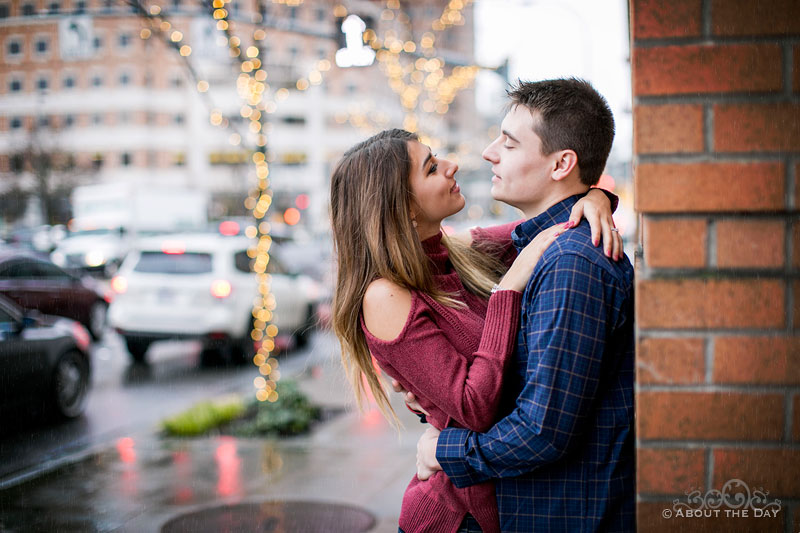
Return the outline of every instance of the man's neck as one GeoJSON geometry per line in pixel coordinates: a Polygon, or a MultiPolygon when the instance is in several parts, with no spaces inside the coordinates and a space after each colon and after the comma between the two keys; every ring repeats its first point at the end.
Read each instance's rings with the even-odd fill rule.
{"type": "Polygon", "coordinates": [[[551,190],[547,196],[535,204],[527,206],[518,206],[523,212],[526,219],[532,219],[548,210],[549,208],[566,199],[577,194],[584,194],[588,192],[590,187],[579,182],[571,186],[551,190]]]}

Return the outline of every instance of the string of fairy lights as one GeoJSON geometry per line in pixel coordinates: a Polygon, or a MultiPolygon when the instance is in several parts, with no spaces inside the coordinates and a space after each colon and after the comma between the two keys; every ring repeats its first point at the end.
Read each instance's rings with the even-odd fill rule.
{"type": "MultiPolygon", "coordinates": [[[[209,95],[210,83],[199,76],[189,60],[192,50],[181,31],[175,28],[157,4],[146,9],[136,0],[129,0],[145,22],[139,36],[145,40],[157,35],[178,52],[209,112],[209,120],[212,125],[233,130],[227,139],[231,145],[239,145],[248,140],[252,141],[252,162],[257,185],[243,202],[255,221],[244,233],[256,243],[248,251],[258,282],[258,296],[253,300],[251,337],[258,347],[253,358],[260,374],[254,381],[257,400],[274,402],[279,398],[276,388],[280,375],[278,360],[272,356],[278,329],[270,322],[276,307],[275,297],[271,292],[271,277],[267,270],[272,242],[269,222],[265,218],[272,203],[269,165],[273,156],[266,150],[270,125],[267,119],[291,93],[285,86],[273,90],[269,82],[269,73],[261,58],[266,31],[249,23],[240,24],[231,18],[230,0],[210,0],[210,11],[215,27],[224,37],[231,59],[238,62],[237,91],[242,101],[239,113],[242,118],[249,121],[244,131],[237,131],[235,121],[228,120],[220,109],[214,107],[209,95]],[[251,30],[245,41],[235,33],[238,27],[251,30]]],[[[458,92],[472,84],[479,68],[473,65],[449,67],[444,59],[437,56],[436,41],[440,32],[465,22],[462,10],[474,0],[450,0],[441,14],[421,36],[418,43],[414,40],[410,17],[401,9],[399,0],[386,0],[380,19],[386,30],[379,36],[375,28],[367,28],[362,40],[375,51],[380,70],[386,77],[389,86],[398,96],[405,115],[403,128],[420,133],[423,140],[435,147],[442,143],[421,131],[420,114],[444,116],[458,92]],[[403,36],[397,27],[392,21],[401,23],[403,36]]],[[[335,122],[342,124],[347,122],[360,129],[384,128],[390,122],[390,116],[382,110],[353,110],[334,114],[335,122]]],[[[320,59],[292,84],[297,91],[304,91],[323,82],[323,76],[333,68],[329,59],[320,59]]],[[[346,5],[339,4],[333,7],[333,16],[341,19],[349,15],[346,5]]],[[[272,0],[272,3],[293,7],[303,4],[303,0],[272,0]]]]}

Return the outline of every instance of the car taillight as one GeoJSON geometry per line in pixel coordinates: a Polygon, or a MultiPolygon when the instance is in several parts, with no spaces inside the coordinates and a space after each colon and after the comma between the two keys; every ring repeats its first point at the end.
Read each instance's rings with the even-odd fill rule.
{"type": "Polygon", "coordinates": [[[111,281],[111,288],[118,294],[122,294],[126,292],[128,287],[127,279],[122,276],[114,276],[111,281]]]}
{"type": "Polygon", "coordinates": [[[82,350],[87,351],[90,343],[90,336],[88,332],[82,325],[76,323],[73,324],[72,333],[78,347],[82,350]]]}
{"type": "Polygon", "coordinates": [[[181,241],[167,240],[162,243],[162,252],[169,255],[180,255],[185,253],[186,247],[185,243],[181,241]]]}
{"type": "Polygon", "coordinates": [[[211,286],[211,293],[214,297],[222,299],[227,298],[231,293],[232,289],[231,285],[228,281],[224,280],[215,280],[211,286]]]}

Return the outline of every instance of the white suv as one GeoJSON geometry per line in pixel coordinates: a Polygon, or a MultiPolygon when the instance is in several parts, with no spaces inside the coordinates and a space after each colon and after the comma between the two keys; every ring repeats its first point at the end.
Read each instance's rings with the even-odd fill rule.
{"type": "MultiPolygon", "coordinates": [[[[173,235],[142,239],[126,258],[111,284],[117,294],[109,310],[109,324],[124,338],[133,362],[143,362],[149,345],[157,340],[202,338],[207,348],[219,348],[226,359],[241,361],[253,355],[254,347],[251,337],[253,306],[259,295],[256,275],[252,271],[247,249],[254,245],[254,241],[244,236],[225,236],[208,233],[173,235]]],[[[291,334],[299,347],[304,345],[314,324],[315,306],[321,295],[320,285],[307,276],[288,273],[276,254],[279,245],[272,244],[267,271],[271,276],[270,290],[277,302],[271,322],[284,334],[291,334]]]]}

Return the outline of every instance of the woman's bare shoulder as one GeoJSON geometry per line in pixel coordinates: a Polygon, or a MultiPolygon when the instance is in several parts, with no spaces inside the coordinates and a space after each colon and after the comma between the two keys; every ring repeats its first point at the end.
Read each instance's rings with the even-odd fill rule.
{"type": "Polygon", "coordinates": [[[367,288],[362,303],[364,322],[369,332],[380,340],[389,341],[396,339],[403,329],[411,309],[412,296],[409,290],[389,280],[380,278],[371,282],[367,288]]]}

